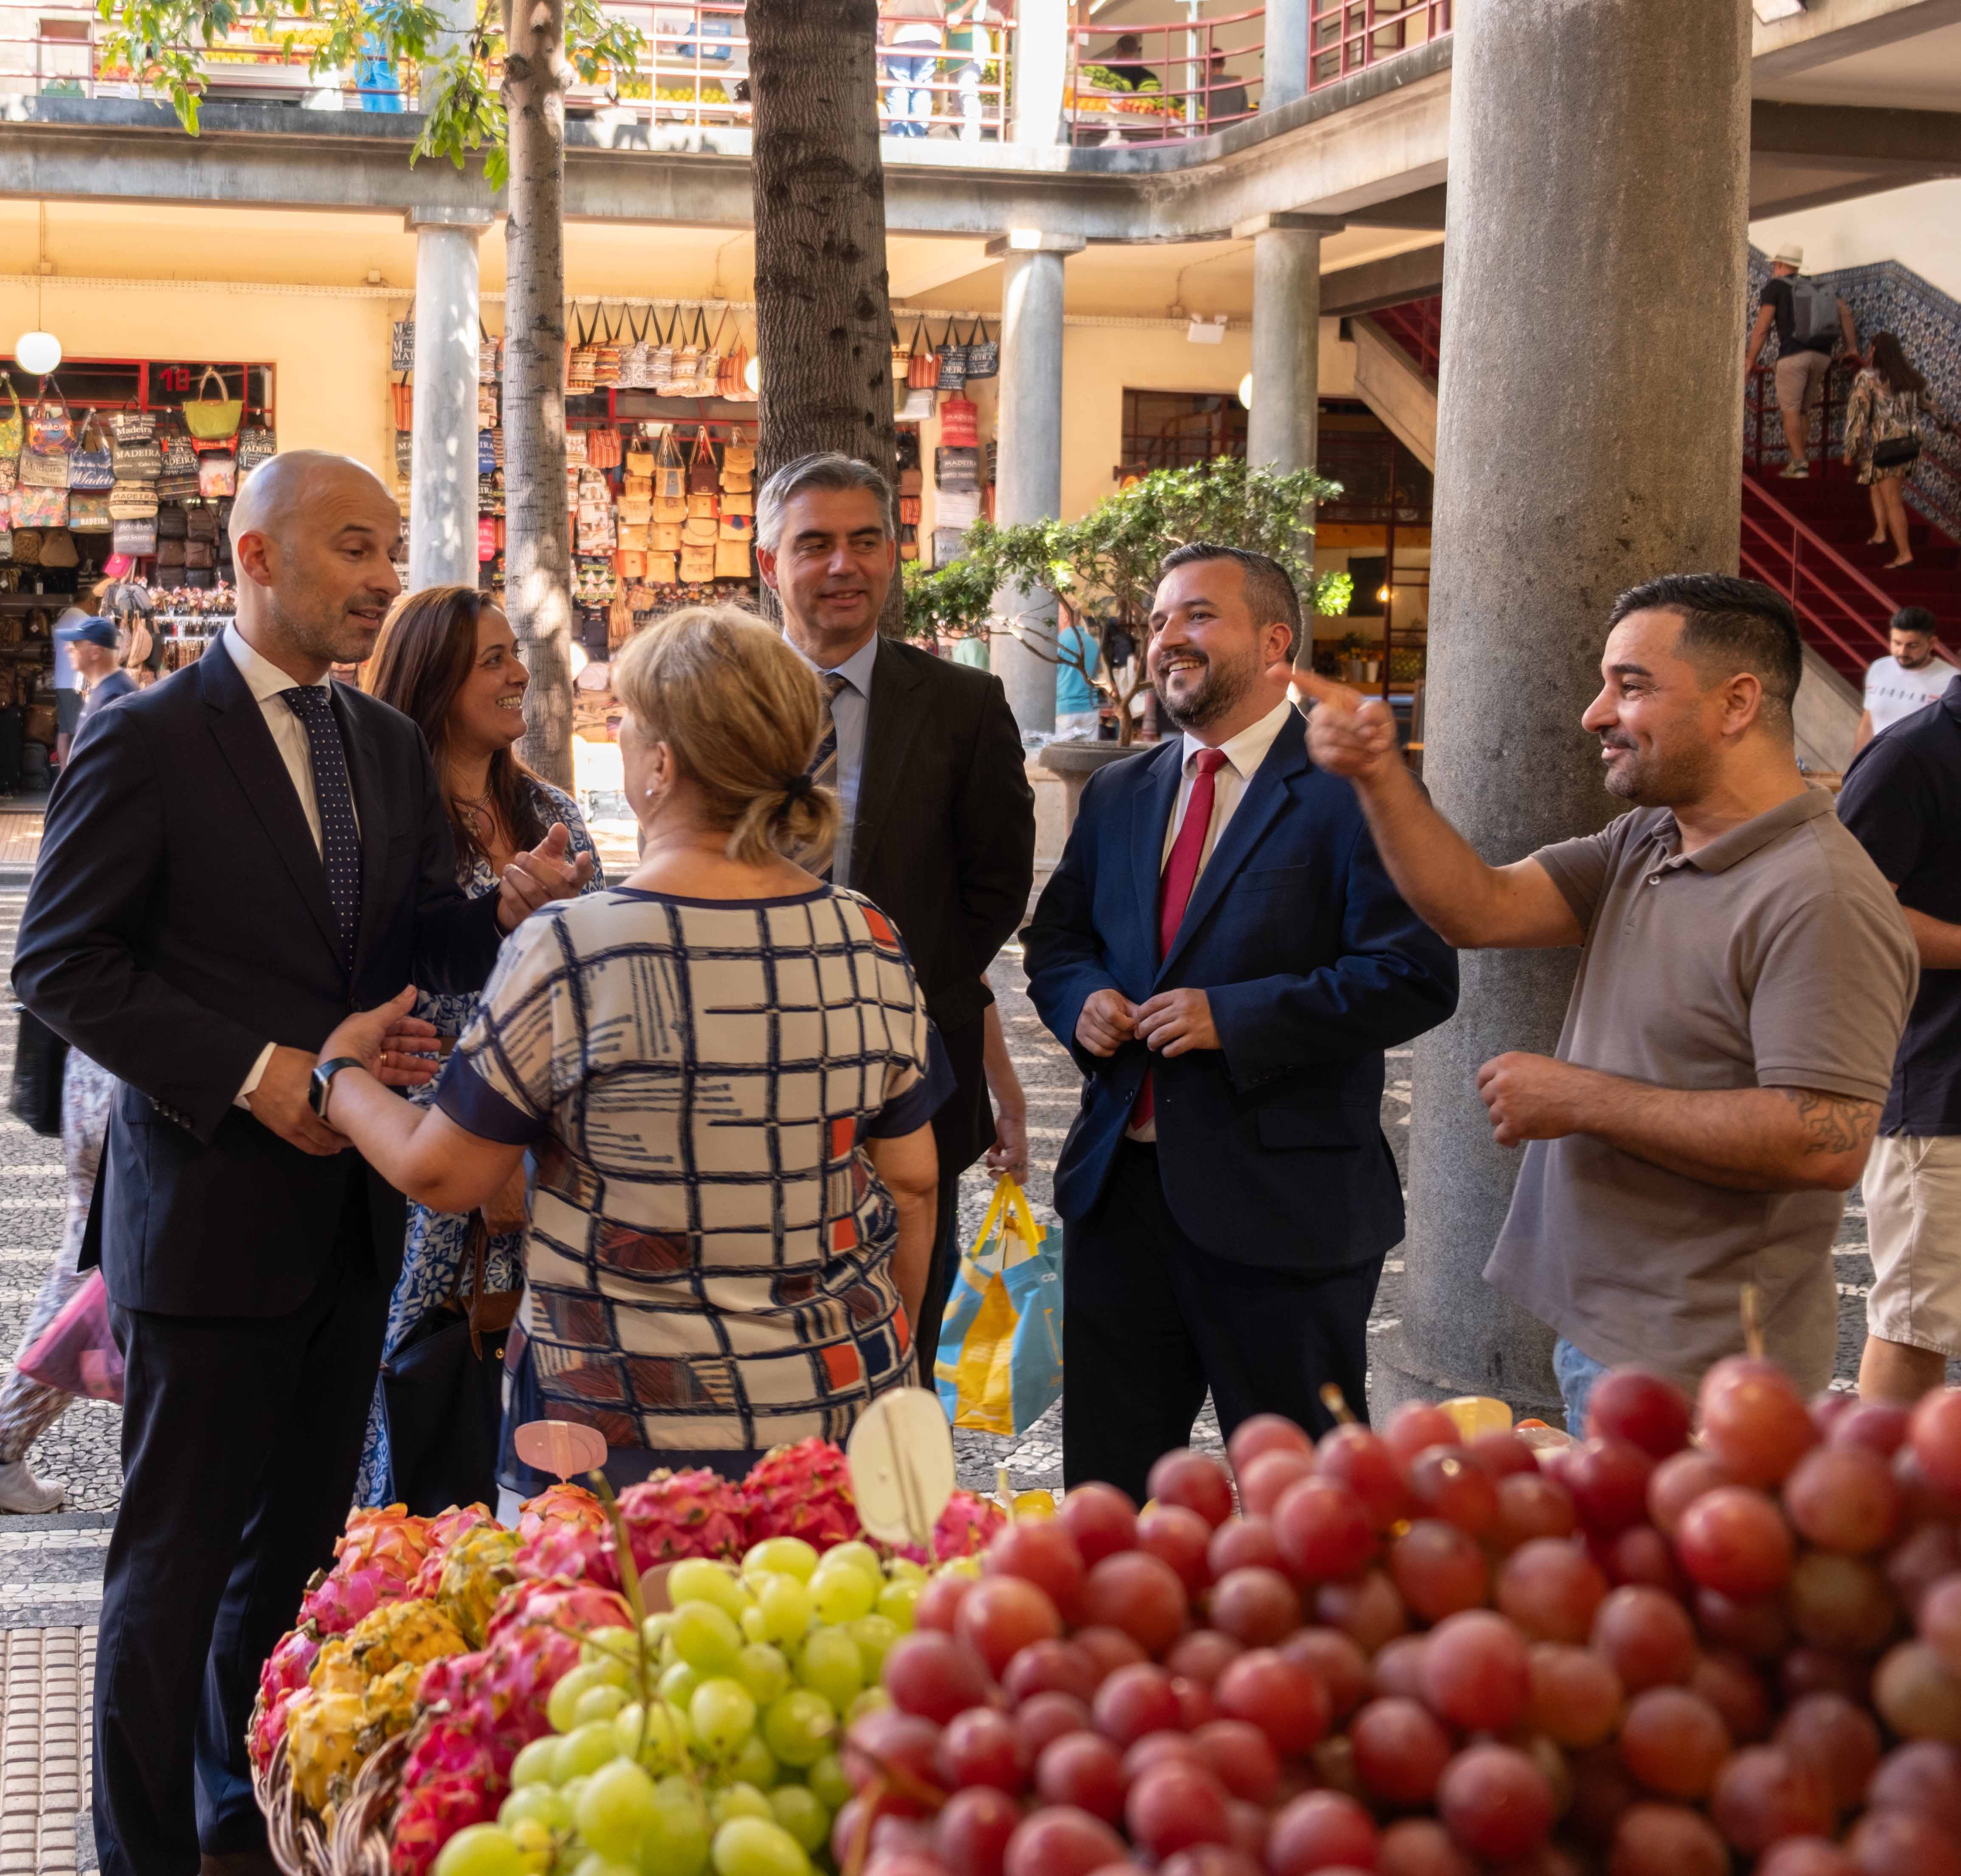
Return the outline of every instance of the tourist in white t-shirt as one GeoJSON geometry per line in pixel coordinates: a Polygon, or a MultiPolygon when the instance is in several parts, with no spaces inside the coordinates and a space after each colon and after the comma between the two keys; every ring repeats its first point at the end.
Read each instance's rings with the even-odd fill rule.
{"type": "Polygon", "coordinates": [[[1875,735],[1941,695],[1956,673],[1955,667],[1936,654],[1936,620],[1925,608],[1907,607],[1896,613],[1889,624],[1890,656],[1877,659],[1868,669],[1865,680],[1863,713],[1855,739],[1854,754],[1875,735]]]}

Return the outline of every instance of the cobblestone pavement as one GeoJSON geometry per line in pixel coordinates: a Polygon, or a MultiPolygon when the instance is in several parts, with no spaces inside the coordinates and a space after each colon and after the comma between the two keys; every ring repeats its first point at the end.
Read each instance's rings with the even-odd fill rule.
{"type": "MultiPolygon", "coordinates": [[[[0,1876],[49,1876],[95,1865],[85,1815],[88,1702],[75,1694],[91,1681],[103,1556],[120,1486],[119,1410],[104,1403],[77,1403],[30,1454],[37,1472],[69,1487],[69,1508],[51,1517],[0,1518],[0,1649],[5,1649],[5,1774],[0,1779],[0,1876]],[[74,1757],[55,1750],[72,1741],[74,1757]]],[[[60,1234],[62,1201],[59,1146],[0,1114],[0,1361],[10,1357],[60,1234]]],[[[1055,1226],[1050,1172],[1078,1102],[1079,1078],[1070,1060],[1040,1026],[1027,999],[1019,947],[1009,947],[991,972],[1012,1055],[1028,1097],[1032,1163],[1028,1195],[1039,1221],[1055,1226]]],[[[1014,1439],[957,1431],[954,1438],[962,1483],[990,1490],[1004,1464],[1016,1489],[1060,1484],[1060,1404],[1014,1439]]],[[[1841,1302],[1837,1386],[1851,1386],[1864,1336],[1864,1299],[1872,1280],[1864,1205],[1854,1194],[1835,1250],[1841,1302]]],[[[1410,1051],[1392,1051],[1382,1121],[1400,1168],[1406,1169],[1410,1125],[1410,1051]]],[[[0,970],[10,969],[26,879],[18,869],[0,869],[0,970]]],[[[1401,1258],[1388,1259],[1370,1326],[1372,1336],[1397,1326],[1403,1284],[1401,1258]]],[[[977,1234],[992,1187],[983,1168],[962,1179],[959,1215],[964,1243],[977,1234]]],[[[15,1024],[10,1003],[0,998],[0,1070],[11,1074],[15,1024]]],[[[1194,1445],[1217,1450],[1220,1433],[1208,1405],[1194,1433],[1194,1445]]]]}

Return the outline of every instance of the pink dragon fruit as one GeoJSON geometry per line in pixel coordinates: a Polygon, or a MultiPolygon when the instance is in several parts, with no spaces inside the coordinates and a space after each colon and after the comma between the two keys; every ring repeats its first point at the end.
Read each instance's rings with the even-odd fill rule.
{"type": "Polygon", "coordinates": [[[315,1573],[299,1612],[301,1625],[311,1625],[322,1638],[346,1633],[376,1608],[400,1599],[407,1593],[407,1581],[377,1566],[342,1572],[337,1565],[334,1573],[315,1573]]]}
{"type": "Polygon", "coordinates": [[[560,1526],[570,1526],[597,1532],[606,1531],[609,1522],[599,1498],[583,1487],[560,1482],[521,1505],[517,1534],[528,1544],[547,1529],[560,1526]]]}
{"type": "Polygon", "coordinates": [[[512,1557],[511,1567],[520,1578],[588,1580],[614,1589],[620,1586],[614,1541],[609,1530],[595,1530],[582,1525],[556,1524],[544,1527],[512,1557]]]}
{"type": "Polygon", "coordinates": [[[706,1467],[675,1472],[660,1471],[620,1495],[619,1508],[638,1568],[643,1570],[681,1558],[738,1558],[748,1546],[748,1527],[741,1489],[706,1467]]]}
{"type": "Polygon", "coordinates": [[[391,1876],[424,1876],[449,1838],[468,1825],[492,1820],[508,1788],[508,1778],[497,1769],[486,1746],[469,1725],[442,1718],[431,1726],[413,1750],[404,1772],[402,1795],[390,1827],[391,1876]]]}
{"type": "Polygon", "coordinates": [[[344,1535],[336,1542],[334,1571],[344,1572],[371,1566],[380,1568],[406,1583],[413,1579],[429,1548],[429,1525],[426,1520],[410,1515],[400,1504],[379,1508],[358,1508],[349,1514],[344,1535]]]}
{"type": "Polygon", "coordinates": [[[410,1598],[434,1600],[438,1595],[444,1565],[450,1548],[458,1539],[474,1530],[496,1524],[496,1520],[484,1504],[476,1504],[464,1508],[453,1507],[428,1522],[429,1547],[407,1592],[410,1598]]]}
{"type": "Polygon", "coordinates": [[[750,1470],[741,1488],[750,1544],[780,1536],[799,1538],[821,1550],[862,1536],[845,1455],[838,1446],[814,1437],[794,1444],[773,1449],[750,1470]]]}
{"type": "Polygon", "coordinates": [[[255,1769],[263,1772],[285,1731],[287,1706],[293,1694],[306,1686],[320,1647],[319,1637],[307,1629],[295,1629],[283,1638],[263,1666],[259,1686],[259,1710],[248,1740],[248,1751],[255,1769]]]}
{"type": "Polygon", "coordinates": [[[933,1558],[927,1557],[922,1548],[914,1544],[885,1546],[890,1555],[923,1565],[980,1553],[1007,1522],[1007,1515],[996,1503],[963,1490],[955,1491],[934,1527],[933,1558]]]}

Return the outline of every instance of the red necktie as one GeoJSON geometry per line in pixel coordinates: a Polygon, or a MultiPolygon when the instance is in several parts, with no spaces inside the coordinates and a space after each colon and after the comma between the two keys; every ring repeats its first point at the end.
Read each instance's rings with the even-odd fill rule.
{"type": "MultiPolygon", "coordinates": [[[[1170,949],[1186,911],[1198,874],[1215,805],[1215,774],[1226,760],[1222,751],[1204,748],[1196,754],[1197,774],[1185,815],[1165,865],[1159,886],[1159,955],[1161,961],[1170,949]]],[[[1139,1128],[1152,1119],[1154,1107],[1153,1080],[1148,1072],[1131,1113],[1130,1128],[1139,1128]]]]}

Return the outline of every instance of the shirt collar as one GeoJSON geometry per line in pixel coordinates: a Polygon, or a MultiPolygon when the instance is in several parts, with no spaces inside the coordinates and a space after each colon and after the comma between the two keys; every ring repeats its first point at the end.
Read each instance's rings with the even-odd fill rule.
{"type": "MultiPolygon", "coordinates": [[[[257,701],[263,704],[289,690],[301,687],[298,680],[256,651],[245,640],[234,623],[226,627],[223,636],[224,647],[257,701]]],[[[329,689],[328,680],[323,677],[313,688],[329,689]]]]}
{"type": "Polygon", "coordinates": [[[1754,854],[1790,830],[1836,812],[1834,797],[1822,787],[1806,786],[1803,791],[1720,835],[1691,855],[1679,851],[1680,829],[1672,813],[1664,815],[1656,823],[1656,834],[1674,850],[1669,863],[1691,865],[1707,873],[1722,873],[1754,854]]]}
{"type": "Polygon", "coordinates": [[[786,640],[811,668],[821,675],[831,672],[843,677],[849,686],[861,697],[869,699],[872,672],[878,648],[878,636],[875,632],[861,648],[840,664],[833,666],[822,666],[810,658],[786,635],[786,640]]]}
{"type": "MultiPolygon", "coordinates": [[[[1291,701],[1283,697],[1271,712],[1217,746],[1241,780],[1249,779],[1263,762],[1294,710],[1291,701]]],[[[1182,764],[1188,769],[1197,752],[1207,747],[1188,731],[1183,736],[1182,764]]]]}

